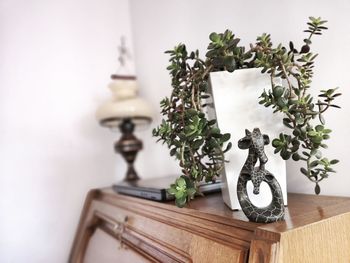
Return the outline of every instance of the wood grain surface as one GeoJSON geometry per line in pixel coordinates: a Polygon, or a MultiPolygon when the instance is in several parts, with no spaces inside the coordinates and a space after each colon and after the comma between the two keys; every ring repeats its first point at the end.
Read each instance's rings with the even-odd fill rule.
{"type": "Polygon", "coordinates": [[[147,262],[284,262],[289,263],[318,262],[350,262],[350,198],[293,194],[288,195],[289,205],[286,209],[285,221],[268,224],[260,224],[249,222],[242,211],[231,211],[223,202],[220,194],[214,194],[194,200],[187,208],[176,208],[172,202],[162,203],[117,194],[110,188],[92,190],[87,196],[70,256],[69,262],[87,262],[92,255],[86,252],[95,232],[102,230],[113,238],[119,240],[125,248],[120,254],[127,257],[129,251],[132,258],[137,254],[147,262]]]}

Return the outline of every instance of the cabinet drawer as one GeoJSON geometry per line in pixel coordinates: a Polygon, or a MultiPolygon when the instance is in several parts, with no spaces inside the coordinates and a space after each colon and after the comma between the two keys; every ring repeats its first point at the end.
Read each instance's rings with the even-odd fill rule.
{"type": "Polygon", "coordinates": [[[98,218],[100,221],[99,225],[106,229],[111,233],[115,232],[115,236],[120,238],[122,242],[136,250],[153,261],[166,262],[243,262],[246,257],[246,251],[212,240],[198,233],[173,225],[169,222],[163,222],[146,216],[102,201],[94,200],[91,206],[91,212],[94,218],[98,218]]]}

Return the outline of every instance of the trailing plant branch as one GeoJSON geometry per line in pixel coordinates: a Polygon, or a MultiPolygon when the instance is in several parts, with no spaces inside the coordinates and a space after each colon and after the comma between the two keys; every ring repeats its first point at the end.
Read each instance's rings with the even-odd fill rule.
{"type": "MultiPolygon", "coordinates": [[[[326,128],[324,119],[322,114],[331,107],[340,108],[338,105],[333,104],[333,100],[341,93],[335,93],[336,89],[321,90],[319,97],[324,99],[324,101],[313,102],[314,99],[307,91],[310,87],[313,74],[314,59],[318,56],[310,52],[311,40],[314,35],[321,35],[323,30],[328,29],[322,25],[327,22],[318,18],[310,17],[309,28],[304,31],[310,33],[309,37],[304,40],[304,44],[299,51],[294,48],[294,44],[290,41],[289,50],[285,47],[279,46],[275,48],[271,48],[272,44],[266,34],[258,38],[257,46],[264,44],[269,48],[264,48],[256,49],[258,59],[257,66],[262,66],[264,71],[268,71],[277,60],[280,64],[280,68],[283,73],[281,77],[287,80],[288,86],[285,88],[290,90],[298,96],[286,96],[285,92],[282,87],[278,89],[272,85],[272,90],[262,94],[260,103],[267,107],[271,107],[280,112],[285,113],[286,117],[283,120],[284,125],[292,130],[291,134],[280,134],[279,138],[273,139],[273,145],[275,148],[275,154],[279,152],[282,158],[286,160],[291,157],[296,161],[301,160],[306,162],[306,168],[301,168],[301,172],[311,181],[316,183],[315,191],[317,194],[321,191],[318,183],[335,171],[330,167],[339,161],[335,160],[330,161],[326,158],[322,158],[322,154],[319,148],[326,148],[325,140],[329,139],[331,130],[326,128]],[[291,85],[290,77],[294,78],[297,86],[295,87],[291,85]],[[311,124],[316,122],[316,117],[318,117],[320,123],[314,127],[311,124]],[[314,109],[316,104],[319,109],[314,109]]],[[[272,78],[275,72],[270,72],[272,78]]]]}

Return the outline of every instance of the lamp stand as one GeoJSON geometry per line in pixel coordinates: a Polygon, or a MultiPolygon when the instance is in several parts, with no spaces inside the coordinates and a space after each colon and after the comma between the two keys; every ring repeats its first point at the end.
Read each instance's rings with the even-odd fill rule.
{"type": "Polygon", "coordinates": [[[115,151],[120,153],[128,164],[128,167],[124,181],[132,181],[140,179],[137,174],[134,168],[134,161],[139,150],[141,150],[143,147],[142,141],[136,138],[133,134],[134,129],[135,125],[132,122],[130,118],[123,120],[119,127],[122,134],[121,138],[114,145],[115,151]]]}

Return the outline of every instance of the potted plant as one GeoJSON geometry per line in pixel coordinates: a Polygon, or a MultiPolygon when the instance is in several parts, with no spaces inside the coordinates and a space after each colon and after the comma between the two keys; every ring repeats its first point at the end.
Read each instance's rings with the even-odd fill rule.
{"type": "Polygon", "coordinates": [[[167,191],[175,196],[177,206],[182,207],[198,193],[197,185],[202,180],[211,181],[216,179],[224,167],[225,159],[224,154],[231,149],[230,134],[220,132],[216,125],[216,120],[209,120],[203,112],[206,106],[205,101],[209,96],[208,91],[208,80],[210,72],[225,70],[231,72],[238,69],[251,68],[261,68],[261,73],[268,73],[271,77],[271,89],[262,91],[259,103],[273,109],[273,113],[283,114],[283,124],[289,129],[289,133],[282,133],[271,142],[276,152],[285,160],[303,161],[305,165],[299,170],[311,181],[315,183],[315,193],[320,194],[319,182],[328,177],[330,173],[336,172],[332,168],[339,160],[330,160],[322,155],[321,149],[328,146],[324,143],[330,136],[331,130],[326,127],[323,113],[332,107],[339,108],[334,102],[335,98],[341,94],[335,89],[321,90],[317,100],[309,93],[313,74],[314,60],[318,56],[310,51],[314,35],[321,35],[326,22],[320,18],[310,17],[305,31],[308,35],[302,47],[298,50],[291,41],[288,48],[281,44],[274,46],[269,34],[263,34],[257,38],[256,43],[250,45],[249,49],[238,45],[240,40],[231,31],[227,30],[223,33],[212,33],[209,37],[210,41],[205,60],[201,59],[198,50],[189,53],[184,44],[180,44],[172,50],[166,51],[170,56],[168,69],[172,79],[172,91],[170,96],[163,99],[160,104],[162,114],[164,118],[159,126],[153,130],[153,135],[168,146],[171,156],[178,158],[182,174],[167,191]],[[278,84],[274,81],[277,77],[282,78],[286,84],[278,84]]]}

